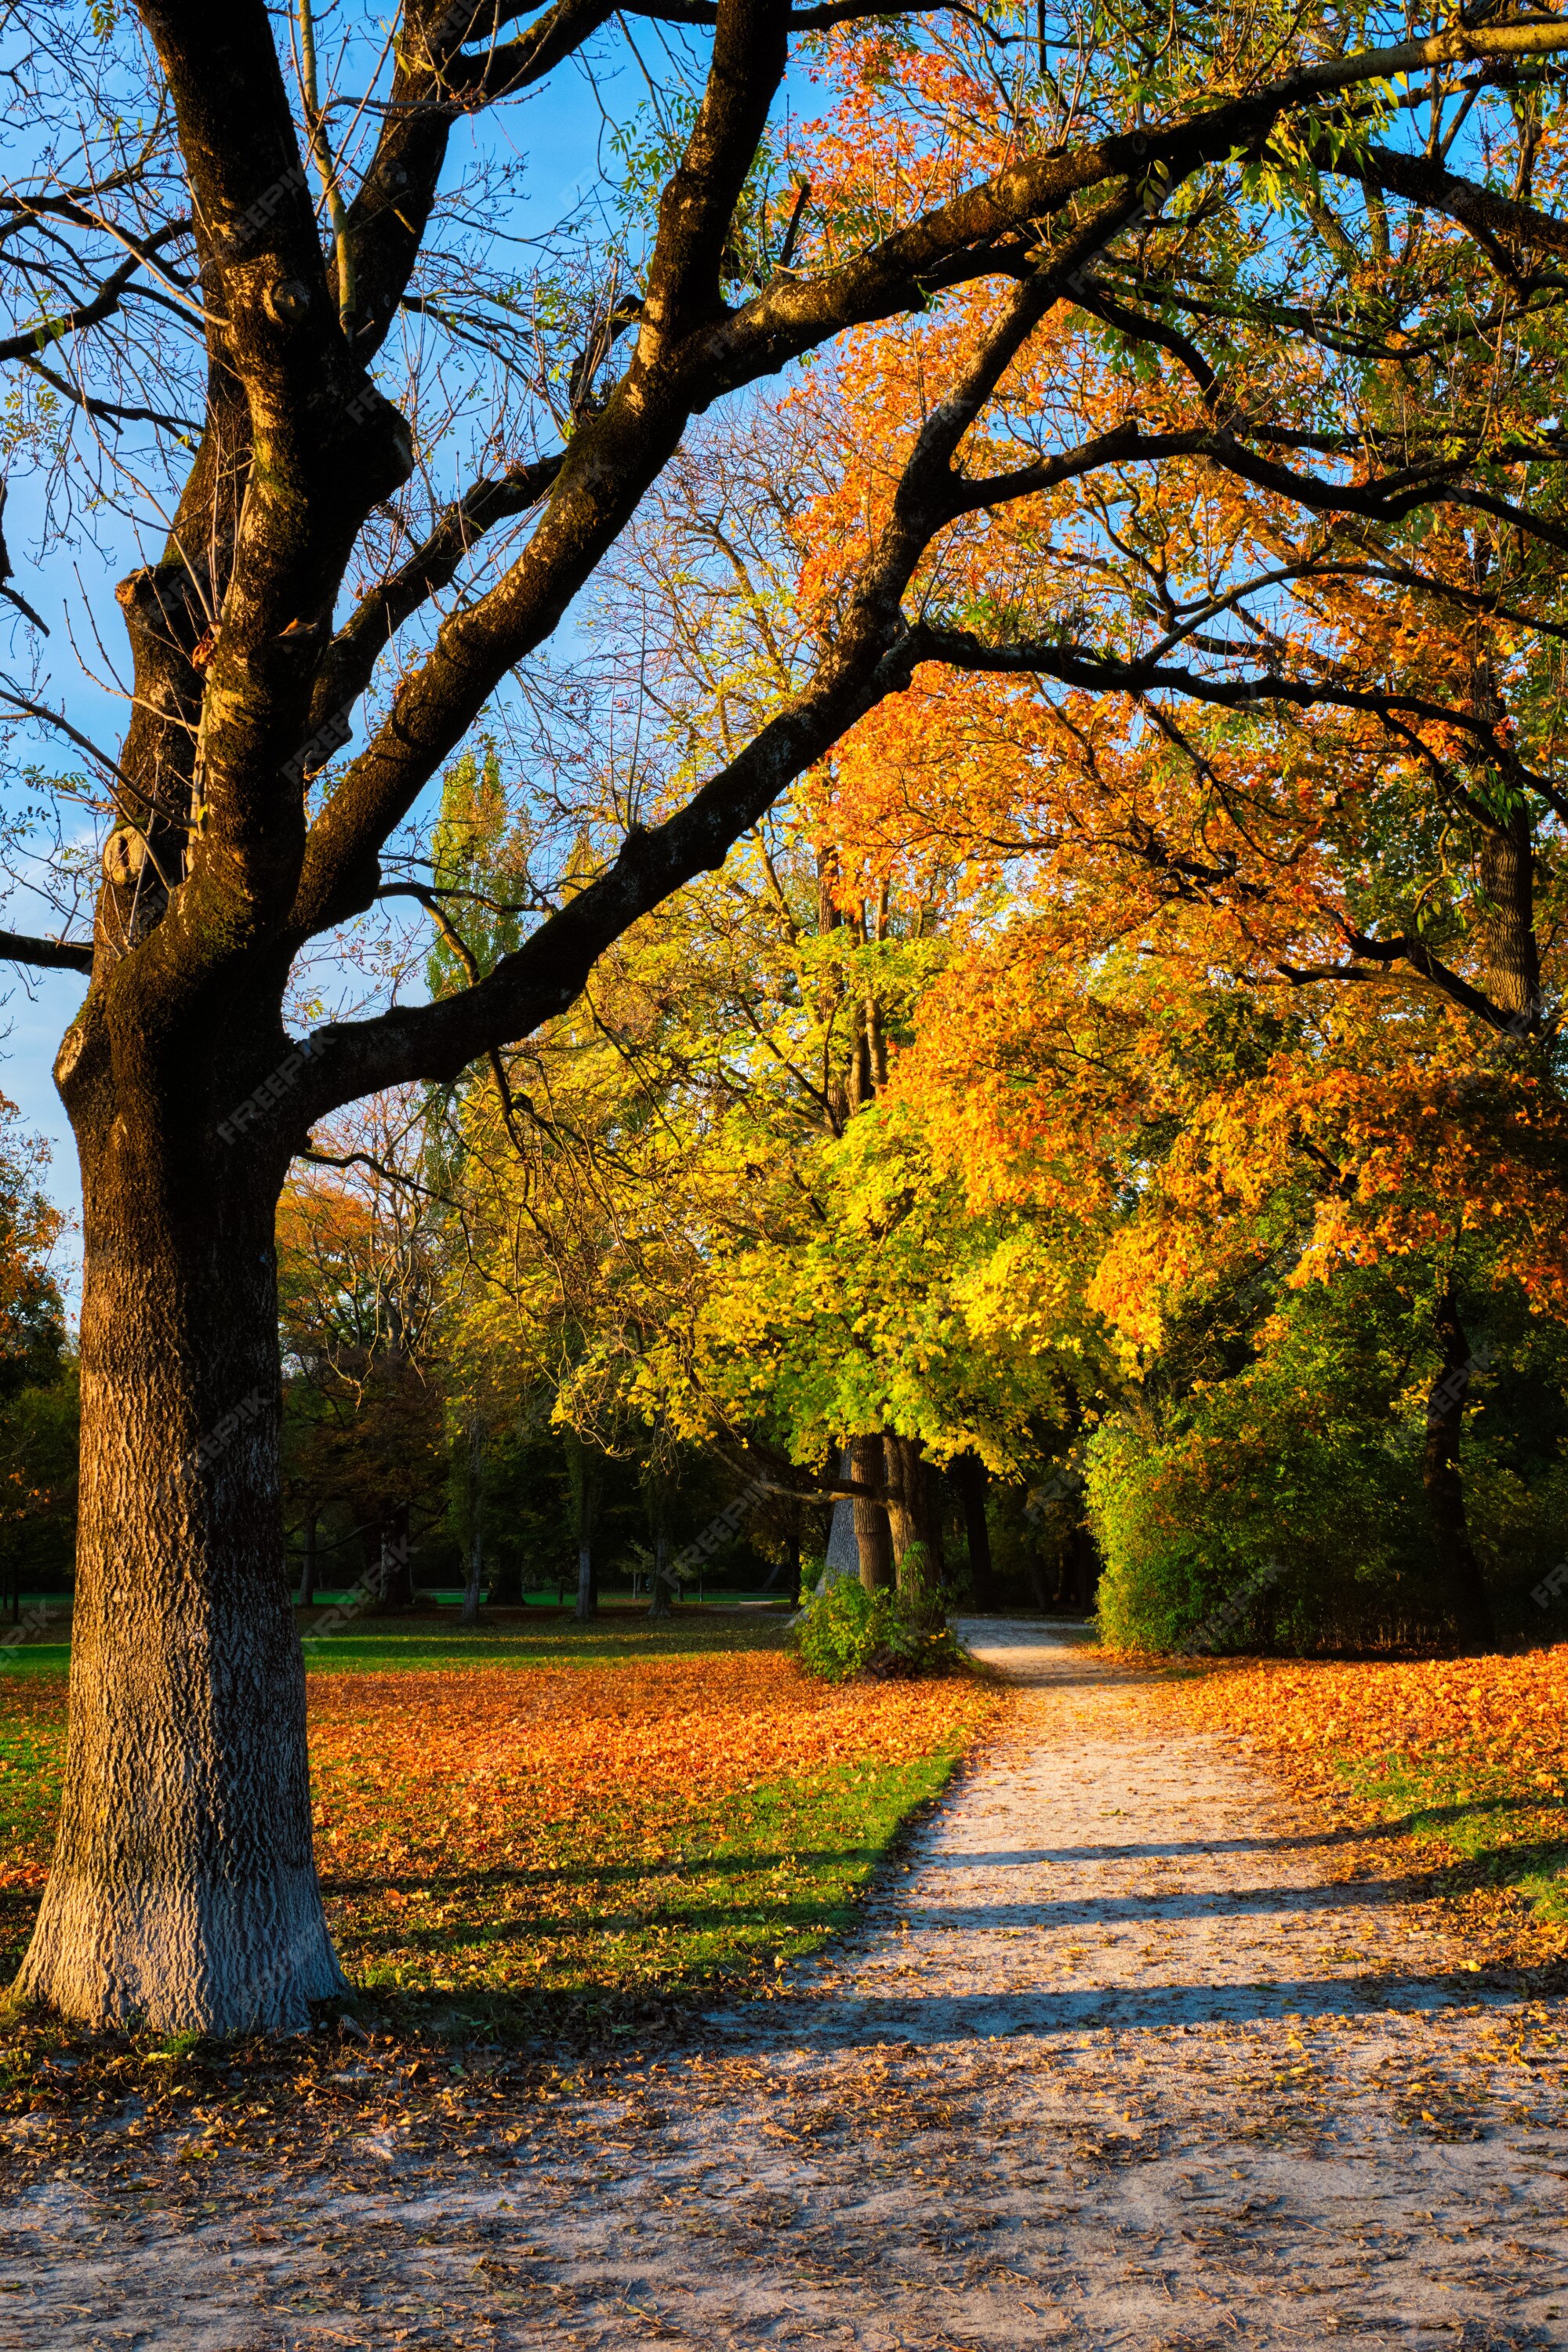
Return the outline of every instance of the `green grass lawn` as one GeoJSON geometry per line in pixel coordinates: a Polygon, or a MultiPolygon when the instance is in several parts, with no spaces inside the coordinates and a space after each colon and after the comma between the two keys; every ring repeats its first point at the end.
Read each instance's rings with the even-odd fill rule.
{"type": "Polygon", "coordinates": [[[364,1993],[405,2018],[424,2019],[458,2008],[466,2021],[502,2033],[545,2030],[560,2013],[616,2021],[660,2006],[770,1985],[786,1963],[815,1952],[853,1922],[857,1899],[891,1853],[909,1817],[946,1785],[959,1749],[953,1742],[910,1764],[837,1768],[785,1779],[719,1801],[699,1818],[641,1820],[606,1848],[601,1828],[554,1843],[552,1861],[520,1866],[329,1880],[328,1906],[346,1967],[364,1993]]]}
{"type": "Polygon", "coordinates": [[[1467,1866],[1458,1884],[1474,1891],[1473,1909],[1484,1913],[1489,1892],[1523,1906],[1542,1929],[1568,1926],[1568,1818],[1562,1797],[1522,1786],[1507,1769],[1491,1772],[1444,1763],[1421,1769],[1407,1759],[1389,1758],[1380,1766],[1342,1759],[1335,1768],[1350,1796],[1436,1856],[1457,1854],[1467,1866]]]}
{"type": "Polygon", "coordinates": [[[695,1657],[783,1647],[786,1640],[788,1610],[736,1610],[685,1604],[668,1620],[649,1621],[645,1602],[602,1606],[598,1619],[579,1624],[569,1609],[544,1616],[522,1610],[486,1613],[473,1630],[454,1623],[452,1612],[421,1609],[392,1620],[363,1616],[326,1635],[317,1630],[328,1611],[295,1612],[310,1672],[374,1671],[469,1665],[588,1664],[656,1657],[695,1657]]]}
{"type": "MultiPolygon", "coordinates": [[[[424,1607],[386,1618],[363,1612],[332,1630],[324,1630],[328,1608],[294,1611],[310,1672],[377,1671],[458,1665],[588,1664],[659,1655],[681,1657],[781,1647],[785,1642],[789,1612],[785,1604],[744,1608],[721,1601],[682,1604],[669,1620],[648,1621],[646,1602],[610,1602],[595,1621],[579,1624],[569,1609],[537,1614],[531,1610],[487,1612],[471,1631],[454,1622],[451,1612],[424,1607]]],[[[0,1646],[0,1694],[15,1677],[61,1676],[69,1668],[68,1622],[65,1633],[0,1646]]]]}

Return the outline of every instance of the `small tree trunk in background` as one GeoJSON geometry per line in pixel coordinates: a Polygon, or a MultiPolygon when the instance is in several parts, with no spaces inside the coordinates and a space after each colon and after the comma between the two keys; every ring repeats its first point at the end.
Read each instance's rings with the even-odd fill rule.
{"type": "Polygon", "coordinates": [[[409,1526],[409,1505],[403,1503],[395,1507],[390,1517],[383,1526],[377,1583],[379,1604],[383,1609],[410,1609],[414,1605],[409,1526]]]}
{"type": "Polygon", "coordinates": [[[669,1565],[669,1547],[667,1534],[661,1527],[656,1533],[654,1564],[650,1582],[650,1600],[647,1614],[650,1619],[668,1619],[671,1613],[671,1572],[669,1565]]]}
{"type": "Polygon", "coordinates": [[[297,1605],[306,1608],[313,1606],[316,1589],[318,1567],[318,1516],[312,1509],[307,1516],[304,1528],[304,1551],[297,1605]]]}
{"type": "Polygon", "coordinates": [[[889,1499],[887,1512],[896,1570],[901,1571],[911,1549],[920,1540],[916,1491],[918,1475],[906,1449],[906,1441],[889,1432],[884,1433],[882,1442],[889,1499]]]}
{"type": "Polygon", "coordinates": [[[919,1440],[884,1433],[882,1442],[888,1475],[888,1515],[899,1588],[913,1590],[917,1581],[936,1606],[936,1597],[944,1580],[940,1491],[919,1440]]]}
{"type": "Polygon", "coordinates": [[[944,1488],[942,1477],[921,1455],[920,1462],[921,1486],[920,1520],[932,1581],[939,1591],[944,1591],[947,1583],[947,1568],[943,1526],[944,1488]]]}
{"type": "Polygon", "coordinates": [[[1491,1608],[1482,1572],[1468,1535],[1460,1457],[1464,1410],[1474,1360],[1459,1317],[1451,1280],[1437,1306],[1436,1328],[1443,1351],[1443,1368],[1428,1397],[1423,1477],[1438,1570],[1462,1646],[1477,1647],[1492,1641],[1494,1633],[1491,1608]]]}
{"type": "Polygon", "coordinates": [[[596,1560],[594,1541],[594,1531],[598,1499],[597,1487],[585,1454],[582,1464],[579,1513],[579,1537],[577,1590],[575,1613],[578,1622],[588,1622],[596,1617],[598,1603],[596,1560]]]}
{"type": "Polygon", "coordinates": [[[995,1581],[993,1566],[986,1507],[989,1475],[976,1453],[966,1452],[951,1462],[947,1474],[959,1497],[963,1515],[971,1577],[971,1597],[975,1606],[985,1610],[995,1606],[995,1581]]]}
{"type": "MultiPolygon", "coordinates": [[[[857,1496],[852,1506],[862,1585],[869,1591],[891,1587],[895,1581],[893,1550],[887,1507],[878,1501],[857,1496]]],[[[851,1438],[848,1447],[850,1475],[856,1484],[882,1487],[888,1483],[883,1438],[876,1433],[851,1438]]]]}
{"type": "Polygon", "coordinates": [[[491,1611],[500,1606],[522,1606],[523,1602],[521,1565],[515,1554],[510,1557],[504,1552],[492,1555],[489,1574],[489,1607],[491,1611]]]}
{"type": "Polygon", "coordinates": [[[482,1567],[482,1480],[483,1449],[482,1431],[477,1417],[470,1425],[467,1480],[468,1553],[467,1575],[461,1614],[461,1622],[471,1627],[478,1622],[482,1567]]]}

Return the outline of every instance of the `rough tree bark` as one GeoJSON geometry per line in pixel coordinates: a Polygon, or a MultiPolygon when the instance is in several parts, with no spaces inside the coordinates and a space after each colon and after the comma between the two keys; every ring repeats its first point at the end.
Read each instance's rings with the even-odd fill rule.
{"type": "Polygon", "coordinates": [[[1533,882],[1534,840],[1529,810],[1521,805],[1504,824],[1488,825],[1481,834],[1479,866],[1482,889],[1488,908],[1483,936],[1489,996],[1524,1026],[1532,1025],[1539,1018],[1541,1004],[1540,953],[1534,925],[1533,882]]]}
{"type": "MultiPolygon", "coordinates": [[[[891,1587],[895,1580],[894,1559],[887,1507],[868,1496],[855,1495],[852,1505],[861,1583],[868,1592],[891,1587]]],[[[888,1477],[882,1436],[875,1433],[850,1439],[848,1448],[850,1476],[856,1485],[882,1489],[888,1477]]]]}
{"type": "Polygon", "coordinates": [[[322,1914],[312,1856],[302,1656],[283,1579],[273,1182],[161,1148],[161,1137],[121,1118],[93,1120],[78,1095],[87,1243],[80,1346],[83,1432],[67,1766],[56,1854],[16,1994],[107,2022],[206,2014],[228,2031],[299,2025],[308,2001],[344,1989],[322,1914]]]}

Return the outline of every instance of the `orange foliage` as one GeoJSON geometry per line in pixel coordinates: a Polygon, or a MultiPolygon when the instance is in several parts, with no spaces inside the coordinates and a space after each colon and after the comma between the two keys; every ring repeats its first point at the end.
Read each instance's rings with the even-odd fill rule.
{"type": "Polygon", "coordinates": [[[1183,1690],[1184,1703],[1200,1724],[1242,1734],[1299,1760],[1327,1763],[1338,1758],[1375,1764],[1397,1759],[1417,1769],[1487,1772],[1504,1767],[1510,1780],[1552,1788],[1568,1779],[1568,1643],[1520,1656],[1407,1663],[1261,1662],[1220,1668],[1183,1690]]]}
{"type": "MultiPolygon", "coordinates": [[[[1536,1311],[1568,1309],[1568,1118],[1556,1090],[1427,975],[1424,955],[1510,1009],[1491,966],[1491,903],[1448,830],[1436,854],[1419,837],[1436,812],[1450,828],[1462,786],[1471,820],[1497,826],[1473,740],[1440,711],[1468,712],[1483,677],[1506,742],[1549,768],[1552,719],[1526,619],[1483,611],[1473,590],[1494,554],[1441,510],[1408,543],[1333,542],[1289,490],[1247,479],[1204,448],[1149,463],[1105,459],[1034,495],[962,517],[933,541],[907,604],[981,638],[1132,656],[1165,641],[1173,669],[1205,667],[1194,614],[1215,627],[1246,582],[1289,582],[1248,607],[1256,650],[1237,634],[1210,677],[1277,669],[1319,688],[1395,690],[1425,707],[1393,726],[1383,706],[1215,709],[1178,693],[1152,700],[1070,684],[923,667],[848,732],[804,792],[844,906],[881,890],[937,916],[951,952],[898,1077],[943,1164],[961,1170],[974,1202],[1122,1220],[1089,1292],[1089,1305],[1131,1345],[1156,1344],[1173,1300],[1251,1220],[1310,1225],[1294,1281],[1480,1236],[1493,1280],[1515,1279],[1536,1311]],[[1244,994],[1289,1034],[1264,1069],[1205,1067],[1202,1020],[1218,990],[1244,994]],[[1382,957],[1394,933],[1415,946],[1382,957]]],[[[832,479],[801,521],[801,601],[826,626],[887,516],[900,465],[996,313],[994,287],[949,295],[928,317],[858,330],[791,397],[809,413],[832,479]]],[[[837,111],[816,129],[817,187],[868,216],[957,171],[997,167],[1011,132],[971,65],[962,32],[908,45],[860,28],[837,39],[837,111]]],[[[990,478],[1135,424],[1142,435],[1206,433],[1214,421],[1189,372],[1145,344],[1134,369],[1091,317],[1060,304],[1032,336],[962,453],[966,475],[990,478]]],[[[1304,425],[1338,399],[1327,351],[1271,337],[1226,352],[1226,399],[1264,404],[1304,425]]],[[[1534,918],[1547,1001],[1561,985],[1561,915],[1544,866],[1534,918]]],[[[1478,264],[1457,228],[1425,226],[1458,285],[1478,264]]]]}
{"type": "Polygon", "coordinates": [[[837,1766],[909,1762],[963,1736],[995,1703],[976,1685],[945,1683],[827,1686],[773,1654],[584,1667],[489,1668],[312,1677],[311,1748],[318,1781],[318,1838],[323,1870],[357,1869],[387,1848],[437,1850],[467,1865],[521,1858],[563,1830],[590,1828],[615,1843],[635,1841],[646,1823],[700,1812],[717,1799],[771,1781],[837,1766]]]}

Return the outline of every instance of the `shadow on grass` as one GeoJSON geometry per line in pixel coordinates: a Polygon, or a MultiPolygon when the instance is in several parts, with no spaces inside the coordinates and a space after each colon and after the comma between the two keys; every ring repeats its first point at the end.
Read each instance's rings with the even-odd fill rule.
{"type": "MultiPolygon", "coordinates": [[[[949,1751],[863,1774],[863,1768],[835,1768],[820,1783],[782,1783],[747,1793],[747,1805],[788,1808],[765,1842],[605,1862],[586,1856],[553,1864],[376,1871],[322,1877],[338,1948],[361,1993],[382,2003],[491,2000],[540,2032],[543,2016],[577,2015],[582,2003],[629,2002],[634,2009],[768,1985],[773,1970],[851,1925],[864,1891],[944,1789],[956,1758],[949,1751]]],[[[39,1900],[37,1888],[0,1892],[0,1969],[18,1966],[39,1900]]]]}
{"type": "MultiPolygon", "coordinates": [[[[295,1611],[310,1671],[398,1671],[459,1664],[526,1666],[624,1663],[644,1658],[676,1658],[782,1649],[787,1632],[787,1610],[729,1611],[689,1605],[669,1621],[648,1622],[644,1609],[612,1610],[596,1621],[581,1625],[567,1612],[518,1611],[467,1632],[447,1615],[423,1612],[389,1618],[357,1616],[338,1633],[324,1630],[331,1610],[295,1611]]],[[[0,1696],[7,1680],[66,1675],[70,1655],[69,1637],[51,1629],[51,1636],[0,1650],[0,1696]]]]}
{"type": "Polygon", "coordinates": [[[1375,1805],[1385,1817],[1373,1834],[1384,1840],[1399,1837],[1442,1843],[1458,1857],[1468,1875],[1519,1890],[1542,1916],[1562,1918],[1568,1911],[1568,1885],[1561,1883],[1568,1865],[1568,1810],[1561,1794],[1532,1790],[1467,1785],[1489,1777],[1483,1771],[1461,1767],[1424,1773],[1387,1761],[1344,1763],[1339,1767],[1347,1787],[1360,1801],[1375,1805]],[[1540,1834],[1552,1819],[1561,1825],[1553,1837],[1540,1834]]]}
{"type": "Polygon", "coordinates": [[[404,1950],[450,1952],[528,1939],[559,1943],[595,1937],[634,1937],[648,1931],[679,1932],[693,1937],[737,1936],[750,1942],[750,1931],[762,1930],[796,1949],[800,1937],[815,1938],[841,1929],[853,1920],[857,1909],[849,1891],[841,1887],[836,1895],[826,1891],[816,1897],[710,1906],[650,1906],[647,1910],[596,1911],[586,1916],[529,1914],[510,1919],[468,1919],[458,1925],[424,1927],[416,1925],[355,1933],[352,1940],[356,1952],[404,1950]]]}

